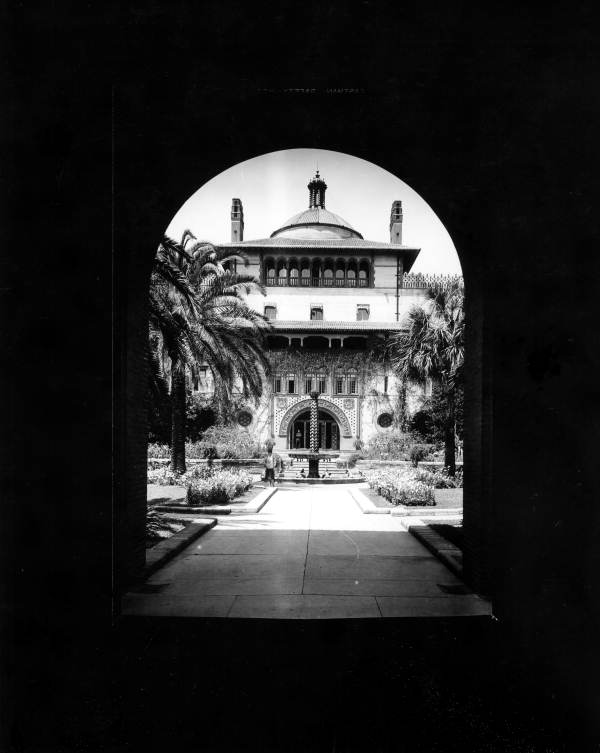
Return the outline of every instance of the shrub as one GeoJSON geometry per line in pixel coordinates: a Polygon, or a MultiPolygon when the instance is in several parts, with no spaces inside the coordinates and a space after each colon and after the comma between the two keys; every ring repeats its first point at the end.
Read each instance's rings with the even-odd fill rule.
{"type": "Polygon", "coordinates": [[[202,439],[197,445],[204,450],[211,448],[216,449],[217,457],[224,458],[245,458],[260,457],[261,453],[259,443],[256,442],[247,430],[234,426],[229,426],[220,424],[208,428],[204,433],[202,439]]]}
{"type": "Polygon", "coordinates": [[[433,486],[419,479],[417,473],[413,470],[385,470],[372,471],[365,475],[370,487],[393,504],[435,506],[435,499],[433,486]]]}
{"type": "Polygon", "coordinates": [[[433,471],[422,469],[418,471],[416,476],[417,480],[421,481],[430,485],[436,489],[441,489],[456,488],[458,485],[455,478],[448,475],[445,469],[442,471],[433,471]]]}
{"type": "Polygon", "coordinates": [[[370,458],[379,459],[384,456],[389,459],[404,459],[404,456],[408,441],[406,434],[396,429],[385,431],[379,431],[375,435],[369,442],[362,454],[370,458]]]}
{"type": "Polygon", "coordinates": [[[166,444],[150,443],[148,446],[148,458],[170,458],[170,447],[166,444]]]}
{"type": "Polygon", "coordinates": [[[174,485],[185,486],[189,480],[197,478],[206,478],[211,476],[213,472],[210,468],[202,467],[196,467],[183,474],[175,474],[169,466],[163,465],[161,467],[149,469],[147,473],[147,481],[149,484],[168,485],[174,485]]]}
{"type": "Polygon", "coordinates": [[[183,474],[179,475],[174,473],[169,466],[164,466],[154,469],[149,469],[147,472],[147,484],[170,485],[184,485],[186,480],[187,474],[183,474]]]}
{"type": "Polygon", "coordinates": [[[347,467],[350,468],[354,468],[356,465],[357,460],[362,460],[363,456],[361,452],[356,452],[351,454],[350,454],[347,459],[347,467]]]}
{"type": "Polygon", "coordinates": [[[186,500],[189,505],[212,505],[226,504],[247,490],[253,484],[253,477],[244,471],[235,472],[222,470],[217,472],[199,473],[190,479],[187,490],[186,500]]]}
{"type": "Polygon", "coordinates": [[[415,444],[410,447],[409,452],[409,457],[412,463],[415,468],[417,467],[419,462],[426,459],[429,455],[429,448],[425,445],[419,444],[415,444]]]}
{"type": "Polygon", "coordinates": [[[200,439],[204,431],[215,423],[216,419],[216,415],[210,400],[204,395],[196,393],[188,393],[186,401],[186,433],[187,439],[196,442],[200,439]]]}

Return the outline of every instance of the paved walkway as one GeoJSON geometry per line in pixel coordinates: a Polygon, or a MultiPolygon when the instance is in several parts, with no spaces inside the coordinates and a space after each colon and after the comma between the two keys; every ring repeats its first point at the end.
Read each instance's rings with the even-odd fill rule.
{"type": "Polygon", "coordinates": [[[123,605],[124,614],[168,616],[299,619],[464,616],[491,614],[489,604],[474,594],[403,527],[399,519],[386,515],[366,515],[361,512],[345,486],[281,489],[258,514],[243,516],[223,516],[215,528],[193,543],[171,562],[155,574],[137,591],[126,595],[123,605]]]}

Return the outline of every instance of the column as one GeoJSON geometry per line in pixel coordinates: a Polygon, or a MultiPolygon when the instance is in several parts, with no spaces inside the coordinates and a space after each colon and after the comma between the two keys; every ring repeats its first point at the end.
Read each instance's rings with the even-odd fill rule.
{"type": "Polygon", "coordinates": [[[309,469],[308,478],[319,478],[319,460],[318,453],[319,449],[318,436],[318,399],[320,394],[317,390],[313,390],[310,394],[311,399],[310,416],[310,444],[309,469]]]}

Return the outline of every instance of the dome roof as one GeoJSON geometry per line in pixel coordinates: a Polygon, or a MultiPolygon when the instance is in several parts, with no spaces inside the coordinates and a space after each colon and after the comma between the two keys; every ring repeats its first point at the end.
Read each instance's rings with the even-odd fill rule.
{"type": "Polygon", "coordinates": [[[288,219],[281,228],[274,231],[270,237],[294,238],[303,239],[356,238],[362,239],[362,235],[352,228],[350,224],[338,215],[331,212],[322,207],[312,207],[301,212],[288,219]]]}
{"type": "Polygon", "coordinates": [[[327,187],[318,170],[307,186],[309,193],[309,208],[293,216],[281,227],[271,234],[270,238],[283,238],[301,240],[334,240],[354,238],[363,239],[362,235],[356,231],[341,217],[325,209],[325,194],[327,187]]]}

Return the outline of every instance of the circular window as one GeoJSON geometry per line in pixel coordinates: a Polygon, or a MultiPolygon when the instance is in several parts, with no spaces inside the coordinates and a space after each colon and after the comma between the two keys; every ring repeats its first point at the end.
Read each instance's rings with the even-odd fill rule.
{"type": "Polygon", "coordinates": [[[248,411],[243,410],[238,415],[238,422],[240,426],[245,427],[249,426],[252,421],[252,414],[248,411]]]}
{"type": "Polygon", "coordinates": [[[391,413],[382,413],[377,420],[378,425],[383,428],[387,428],[391,426],[393,419],[391,413]]]}

